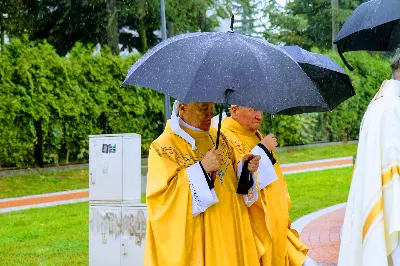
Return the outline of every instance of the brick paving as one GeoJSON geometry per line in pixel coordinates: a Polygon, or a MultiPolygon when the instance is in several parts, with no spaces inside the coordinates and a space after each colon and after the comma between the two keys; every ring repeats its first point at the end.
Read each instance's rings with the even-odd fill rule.
{"type": "Polygon", "coordinates": [[[337,266],[340,244],[340,228],[342,225],[344,220],[345,208],[340,209],[324,215],[308,223],[302,231],[300,235],[304,244],[309,247],[308,255],[316,262],[323,266],[337,266]]]}
{"type": "Polygon", "coordinates": [[[40,195],[29,197],[25,197],[18,199],[19,198],[13,199],[8,200],[10,201],[4,201],[0,202],[0,209],[7,208],[18,207],[23,206],[32,205],[62,201],[73,200],[77,199],[88,198],[89,197],[89,193],[88,191],[85,191],[81,192],[74,192],[62,194],[50,195],[44,194],[46,195],[40,195]]]}

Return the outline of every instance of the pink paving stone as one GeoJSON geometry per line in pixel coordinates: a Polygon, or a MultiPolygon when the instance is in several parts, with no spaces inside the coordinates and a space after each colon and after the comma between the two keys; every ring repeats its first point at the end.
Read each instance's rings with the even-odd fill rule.
{"type": "Polygon", "coordinates": [[[310,222],[302,231],[301,236],[302,241],[309,243],[307,246],[309,247],[309,251],[308,255],[315,261],[320,264],[324,266],[333,266],[337,265],[338,258],[340,245],[340,228],[343,223],[345,211],[345,207],[322,216],[310,222]]]}
{"type": "Polygon", "coordinates": [[[320,242],[322,245],[326,244],[330,244],[330,236],[329,238],[330,232],[325,230],[321,230],[320,232],[319,239],[320,237],[320,242]]]}
{"type": "Polygon", "coordinates": [[[312,247],[311,246],[310,243],[308,239],[302,239],[303,244],[308,248],[312,247]]]}
{"type": "Polygon", "coordinates": [[[329,239],[330,237],[330,242],[333,243],[340,243],[340,235],[339,231],[337,232],[330,232],[329,239]]]}

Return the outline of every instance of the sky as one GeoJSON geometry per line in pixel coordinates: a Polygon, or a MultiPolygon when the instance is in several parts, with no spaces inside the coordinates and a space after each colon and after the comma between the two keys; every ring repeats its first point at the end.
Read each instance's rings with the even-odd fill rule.
{"type": "Polygon", "coordinates": [[[286,1],[287,0],[277,0],[278,3],[282,5],[285,5],[286,1]]]}
{"type": "MultiPolygon", "coordinates": [[[[219,19],[220,23],[220,25],[218,31],[221,32],[227,32],[230,28],[230,19],[219,19]]],[[[290,1],[291,0],[276,0],[278,4],[284,6],[287,4],[285,3],[290,1]]]]}

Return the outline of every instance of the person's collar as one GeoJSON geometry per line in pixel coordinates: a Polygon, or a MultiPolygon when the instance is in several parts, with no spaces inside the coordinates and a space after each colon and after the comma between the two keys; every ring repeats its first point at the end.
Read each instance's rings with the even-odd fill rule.
{"type": "Polygon", "coordinates": [[[191,145],[192,149],[195,150],[197,149],[195,141],[195,139],[191,136],[186,131],[182,129],[181,125],[181,121],[182,122],[186,124],[179,116],[178,105],[178,101],[175,101],[173,107],[172,114],[171,112],[170,126],[171,130],[191,145]]]}
{"type": "Polygon", "coordinates": [[[257,131],[255,132],[247,129],[241,125],[241,124],[231,117],[227,117],[222,123],[223,123],[223,126],[229,129],[242,135],[251,136],[249,137],[256,136],[257,136],[257,131]]]}
{"type": "Polygon", "coordinates": [[[184,120],[179,117],[179,124],[189,129],[196,131],[204,131],[202,130],[191,125],[190,125],[184,121],[184,120]]]}
{"type": "Polygon", "coordinates": [[[391,79],[386,82],[379,96],[387,98],[386,97],[392,98],[390,97],[399,97],[400,95],[400,81],[398,80],[391,79]]]}

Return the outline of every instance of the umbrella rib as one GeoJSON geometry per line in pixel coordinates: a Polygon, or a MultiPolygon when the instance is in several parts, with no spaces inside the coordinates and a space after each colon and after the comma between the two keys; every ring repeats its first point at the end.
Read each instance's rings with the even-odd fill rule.
{"type": "Polygon", "coordinates": [[[179,36],[179,35],[166,40],[167,41],[162,42],[148,51],[133,65],[131,67],[128,71],[128,75],[124,81],[124,83],[129,79],[130,75],[144,63],[152,56],[158,52],[164,49],[171,44],[181,40],[187,40],[191,38],[197,37],[201,35],[206,35],[208,34],[200,33],[194,33],[192,34],[183,36],[183,35],[179,36]]]}
{"type": "MultiPolygon", "coordinates": [[[[199,67],[194,74],[193,78],[190,85],[188,92],[191,90],[198,74],[201,68],[201,67],[205,61],[205,60],[209,55],[212,51],[212,47],[214,46],[216,40],[218,40],[222,38],[224,36],[221,36],[215,35],[220,38],[214,38],[210,40],[212,40],[212,44],[207,52],[202,59],[200,64],[199,67]]],[[[186,102],[187,94],[186,94],[184,98],[184,102],[186,102]]]]}
{"type": "MultiPolygon", "coordinates": [[[[258,68],[260,69],[260,73],[263,73],[264,74],[264,72],[258,59],[256,55],[255,57],[253,53],[253,56],[255,59],[257,63],[258,68]]],[[[237,39],[244,44],[244,45],[248,47],[250,51],[253,51],[253,48],[251,46],[250,47],[248,43],[239,38],[237,39]]],[[[240,93],[239,93],[237,94],[244,95],[240,93]]],[[[264,78],[265,78],[265,74],[264,76],[263,74],[264,78]]],[[[237,92],[236,90],[235,92],[237,92]]],[[[256,106],[258,106],[257,104],[256,106]]]]}
{"type": "Polygon", "coordinates": [[[386,50],[388,50],[390,40],[391,40],[393,30],[396,24],[397,20],[394,20],[392,23],[392,24],[389,37],[387,40],[385,47],[386,50]]]}
{"type": "Polygon", "coordinates": [[[331,111],[332,110],[329,104],[329,103],[326,98],[325,94],[323,92],[322,87],[318,80],[315,80],[315,82],[316,82],[318,86],[316,86],[318,89],[320,93],[320,94],[327,106],[329,111],[331,111]]]}

